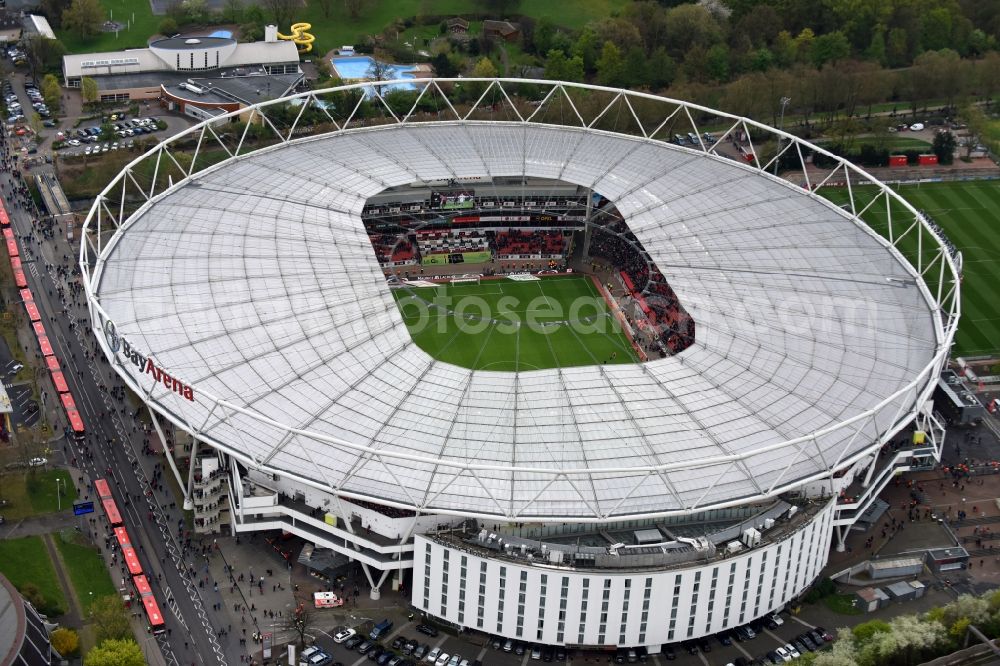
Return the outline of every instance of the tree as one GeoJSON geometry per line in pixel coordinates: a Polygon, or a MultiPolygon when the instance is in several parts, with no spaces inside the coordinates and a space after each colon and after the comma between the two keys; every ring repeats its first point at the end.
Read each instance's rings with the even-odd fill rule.
{"type": "Polygon", "coordinates": [[[887,632],[891,631],[890,625],[886,622],[877,619],[856,625],[851,632],[855,640],[863,642],[871,639],[876,633],[883,632],[887,632]]]}
{"type": "MultiPolygon", "coordinates": [[[[371,81],[375,82],[388,81],[394,79],[395,75],[391,65],[376,58],[373,58],[366,72],[366,78],[371,81]]],[[[377,95],[381,96],[384,90],[384,86],[377,86],[373,88],[377,95]]]]}
{"type": "Polygon", "coordinates": [[[287,620],[286,628],[295,633],[298,637],[298,642],[300,647],[304,647],[305,643],[305,637],[313,625],[313,617],[305,607],[300,604],[287,620]]]}
{"type": "Polygon", "coordinates": [[[301,4],[296,0],[261,0],[260,5],[271,18],[275,24],[281,27],[289,24],[294,11],[300,8],[301,4]]]}
{"type": "Polygon", "coordinates": [[[178,33],[178,26],[177,21],[173,18],[168,16],[161,21],[158,29],[160,34],[169,37],[178,33]]]}
{"type": "Polygon", "coordinates": [[[84,102],[91,104],[98,102],[99,90],[96,80],[90,77],[81,77],[81,92],[84,102]]]}
{"type": "Polygon", "coordinates": [[[41,133],[43,126],[43,121],[39,113],[33,111],[29,118],[29,125],[37,137],[41,133]]]}
{"type": "Polygon", "coordinates": [[[600,41],[596,32],[592,26],[588,24],[581,30],[573,47],[572,54],[582,58],[586,72],[590,73],[594,71],[601,46],[600,41]]]}
{"type": "Polygon", "coordinates": [[[477,62],[472,71],[472,77],[477,78],[497,78],[497,70],[492,61],[488,58],[484,57],[477,62]]]}
{"type": "Polygon", "coordinates": [[[61,20],[64,12],[70,5],[70,0],[42,0],[39,5],[40,12],[45,15],[54,29],[59,29],[63,26],[61,20]]]}
{"type": "Polygon", "coordinates": [[[729,48],[723,43],[718,43],[709,48],[706,54],[706,74],[713,80],[720,82],[725,82],[729,80],[730,72],[730,57],[729,48]]]}
{"type": "Polygon", "coordinates": [[[364,0],[345,0],[345,7],[351,20],[357,20],[360,16],[361,12],[363,8],[364,0]]]}
{"type": "Polygon", "coordinates": [[[49,39],[40,35],[33,35],[24,41],[26,55],[33,70],[37,72],[51,71],[60,68],[62,57],[68,52],[62,42],[56,39],[49,39]]]}
{"type": "Polygon", "coordinates": [[[918,663],[924,660],[923,657],[933,655],[931,651],[946,644],[945,633],[942,627],[933,622],[925,622],[913,615],[903,615],[892,619],[889,623],[897,645],[897,655],[902,654],[905,663],[918,663]]]}
{"type": "Polygon", "coordinates": [[[44,100],[49,109],[55,112],[59,110],[61,104],[62,94],[59,81],[54,74],[46,74],[43,79],[41,85],[41,92],[44,100]]]}
{"type": "Polygon", "coordinates": [[[661,46],[652,52],[647,63],[647,80],[651,89],[655,90],[665,88],[672,84],[676,76],[677,65],[673,58],[670,57],[665,47],[661,46]]]}
{"type": "Polygon", "coordinates": [[[575,56],[568,58],[562,50],[554,49],[549,52],[546,58],[545,67],[544,78],[554,80],[577,82],[583,80],[584,74],[583,59],[579,56],[575,56]]]}
{"type": "Polygon", "coordinates": [[[666,12],[661,5],[651,0],[637,0],[625,6],[625,16],[636,28],[640,33],[644,47],[647,52],[651,51],[659,45],[664,43],[667,27],[666,12]]]}
{"type": "Polygon", "coordinates": [[[121,599],[113,594],[99,598],[91,605],[89,616],[96,628],[96,638],[97,642],[126,638],[132,635],[128,617],[121,599]]]}
{"type": "Polygon", "coordinates": [[[313,0],[308,4],[318,6],[324,18],[329,19],[333,9],[334,0],[313,0]]]}
{"type": "Polygon", "coordinates": [[[676,53],[683,53],[695,46],[700,46],[707,49],[722,39],[722,30],[717,20],[706,8],[699,4],[683,4],[666,11],[666,35],[665,44],[676,53]]]}
{"type": "Polygon", "coordinates": [[[865,57],[883,66],[886,64],[887,57],[886,34],[886,29],[884,25],[880,24],[875,27],[872,33],[871,41],[865,51],[865,57]]]}
{"type": "Polygon", "coordinates": [[[960,94],[965,90],[966,82],[966,71],[965,64],[956,51],[949,49],[944,49],[937,51],[927,51],[917,57],[911,70],[914,86],[921,89],[913,91],[924,98],[945,98],[948,106],[952,105],[960,94]]]}
{"type": "Polygon", "coordinates": [[[242,0],[225,0],[222,12],[222,16],[225,21],[238,24],[243,18],[243,9],[244,9],[242,0]]]}
{"type": "Polygon", "coordinates": [[[764,72],[771,68],[775,63],[774,55],[770,49],[763,47],[756,50],[751,54],[750,63],[750,67],[755,71],[764,72]]]}
{"type": "Polygon", "coordinates": [[[908,34],[905,29],[899,28],[894,28],[889,31],[886,49],[886,56],[887,64],[893,68],[903,67],[910,62],[910,55],[908,34]]]}
{"type": "Polygon", "coordinates": [[[50,639],[53,648],[63,656],[73,656],[79,649],[79,637],[76,631],[66,628],[61,627],[52,632],[50,639]]]}
{"type": "Polygon", "coordinates": [[[848,57],[851,52],[851,46],[846,36],[841,31],[835,31],[821,35],[814,40],[812,48],[812,61],[817,68],[821,68],[825,64],[839,61],[848,57]]]}
{"type": "Polygon", "coordinates": [[[139,646],[133,639],[111,639],[102,642],[88,652],[84,659],[84,666],[144,666],[145,659],[139,646]]]}
{"type": "Polygon", "coordinates": [[[598,82],[604,85],[618,87],[623,85],[625,74],[624,63],[621,52],[615,44],[610,41],[606,41],[603,45],[600,56],[596,64],[598,82]]]}
{"type": "Polygon", "coordinates": [[[105,19],[104,10],[97,0],[72,0],[72,4],[63,12],[62,19],[63,28],[76,34],[83,39],[88,39],[98,34],[105,19]]]}
{"type": "Polygon", "coordinates": [[[451,61],[446,53],[441,52],[434,57],[431,62],[436,77],[443,78],[454,78],[458,73],[458,69],[451,61]]]}
{"type": "MultiPolygon", "coordinates": [[[[498,74],[496,67],[489,58],[484,57],[476,62],[471,73],[472,78],[485,78],[489,79],[496,78],[498,74]]],[[[490,84],[483,82],[473,82],[463,84],[464,92],[470,97],[473,102],[477,101],[490,84]]]]}

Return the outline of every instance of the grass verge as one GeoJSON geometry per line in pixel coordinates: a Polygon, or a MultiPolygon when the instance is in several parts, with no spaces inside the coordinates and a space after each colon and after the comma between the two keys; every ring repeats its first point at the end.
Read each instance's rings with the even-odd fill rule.
{"type": "Polygon", "coordinates": [[[0,570],[15,586],[18,590],[36,604],[40,612],[52,617],[64,614],[68,604],[60,586],[53,566],[41,537],[32,536],[28,537],[0,541],[0,570]]]}
{"type": "Polygon", "coordinates": [[[78,534],[73,529],[60,534],[55,541],[72,584],[81,605],[84,616],[88,614],[93,601],[103,596],[115,595],[119,592],[115,587],[109,575],[103,559],[95,547],[77,541],[78,534]]]}

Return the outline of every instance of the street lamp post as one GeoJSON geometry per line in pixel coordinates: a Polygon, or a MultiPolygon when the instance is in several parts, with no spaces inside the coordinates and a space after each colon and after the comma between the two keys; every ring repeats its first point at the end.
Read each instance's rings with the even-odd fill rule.
{"type": "Polygon", "coordinates": [[[56,479],[57,491],[57,498],[58,510],[62,511],[61,510],[61,485],[63,481],[62,479],[57,477],[56,479]]]}
{"type": "MultiPolygon", "coordinates": [[[[779,131],[783,131],[783,121],[786,107],[791,100],[788,96],[783,96],[780,100],[781,107],[779,125],[779,131]]],[[[778,155],[780,155],[781,151],[783,137],[779,134],[778,139],[778,143],[777,154],[775,158],[774,171],[774,175],[778,176],[778,168],[779,160],[778,155]]]]}

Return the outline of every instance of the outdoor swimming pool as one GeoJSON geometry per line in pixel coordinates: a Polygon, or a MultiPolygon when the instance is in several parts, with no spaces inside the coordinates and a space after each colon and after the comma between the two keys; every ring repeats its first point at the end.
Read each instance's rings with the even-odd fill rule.
{"type": "MultiPolygon", "coordinates": [[[[340,78],[346,81],[355,80],[362,80],[368,78],[368,70],[374,60],[368,56],[333,57],[330,62],[340,78]]],[[[410,79],[414,78],[413,72],[415,67],[414,65],[387,64],[392,78],[403,79],[410,79]]],[[[400,84],[392,87],[393,89],[416,90],[417,86],[410,84],[400,84]]]]}

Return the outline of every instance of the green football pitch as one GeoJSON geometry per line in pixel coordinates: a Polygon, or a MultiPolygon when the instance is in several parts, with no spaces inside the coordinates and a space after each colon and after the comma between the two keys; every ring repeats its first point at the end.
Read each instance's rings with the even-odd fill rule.
{"type": "Polygon", "coordinates": [[[523,371],[551,368],[637,362],[637,357],[623,330],[589,277],[578,276],[549,276],[536,281],[521,282],[508,279],[483,280],[481,284],[441,284],[435,287],[411,287],[394,289],[395,298],[413,339],[418,346],[436,359],[467,368],[497,371],[523,371]]]}
{"type": "MultiPolygon", "coordinates": [[[[895,190],[916,208],[929,214],[945,232],[950,240],[963,254],[962,311],[953,354],[957,356],[987,355],[1000,351],[1000,223],[1000,183],[993,181],[966,181],[960,182],[909,184],[894,186],[895,190]]],[[[886,236],[887,218],[884,204],[877,203],[863,217],[874,230],[886,236]]],[[[839,205],[849,200],[845,188],[823,188],[819,192],[839,205]]],[[[856,203],[863,207],[876,192],[872,187],[854,188],[856,203]]],[[[902,206],[893,205],[893,220],[901,220],[902,206]]],[[[905,255],[912,259],[915,255],[903,248],[905,255]]]]}

